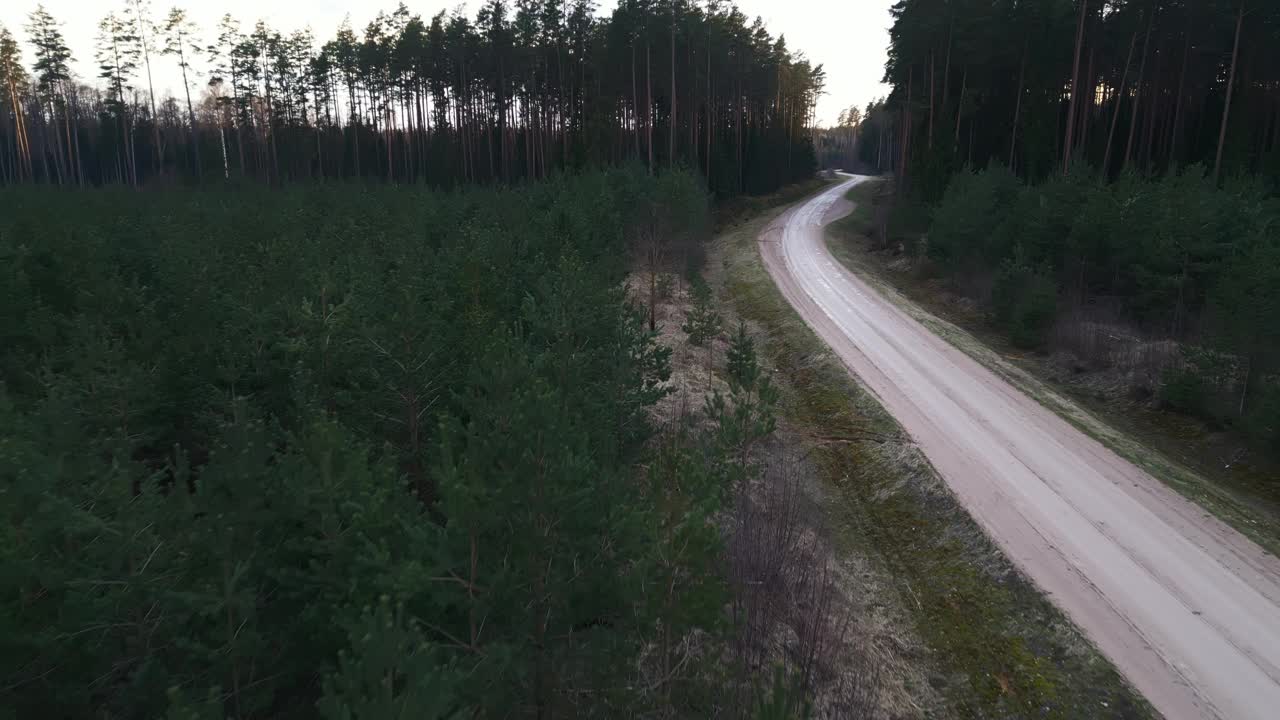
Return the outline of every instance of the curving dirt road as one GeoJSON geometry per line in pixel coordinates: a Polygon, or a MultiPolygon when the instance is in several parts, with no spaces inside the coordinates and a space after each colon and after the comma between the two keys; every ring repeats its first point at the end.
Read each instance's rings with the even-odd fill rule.
{"type": "Polygon", "coordinates": [[[852,185],[867,178],[852,177],[789,211],[761,237],[760,247],[769,271],[787,299],[912,436],[970,513],[1005,552],[1091,639],[1166,718],[1222,718],[1259,720],[1280,718],[1280,561],[1026,396],[915,321],[842,266],[828,252],[822,235],[826,217],[852,185]]]}

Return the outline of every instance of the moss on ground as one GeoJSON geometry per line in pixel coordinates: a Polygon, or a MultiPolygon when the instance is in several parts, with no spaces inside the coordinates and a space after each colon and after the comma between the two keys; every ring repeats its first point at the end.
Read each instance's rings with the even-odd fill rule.
{"type": "MultiPolygon", "coordinates": [[[[762,355],[779,381],[783,415],[806,436],[812,459],[831,491],[825,509],[842,551],[859,553],[883,565],[918,634],[929,648],[929,684],[945,698],[946,707],[939,715],[969,718],[1150,718],[1150,708],[1069,621],[1017,572],[975,524],[903,431],[789,306],[766,272],[755,240],[776,212],[740,225],[718,238],[712,257],[721,267],[724,299],[763,332],[762,355]]],[[[851,220],[866,217],[856,210],[851,220]]]]}

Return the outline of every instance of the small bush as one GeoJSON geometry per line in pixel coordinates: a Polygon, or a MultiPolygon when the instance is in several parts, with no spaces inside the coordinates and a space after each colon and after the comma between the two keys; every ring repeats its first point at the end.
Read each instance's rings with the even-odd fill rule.
{"type": "Polygon", "coordinates": [[[1247,409],[1240,428],[1248,437],[1274,452],[1280,449],[1280,397],[1280,383],[1273,379],[1255,393],[1255,400],[1247,409]]]}
{"type": "Polygon", "coordinates": [[[932,210],[927,206],[909,201],[893,205],[882,211],[885,215],[885,244],[892,240],[902,240],[907,253],[915,258],[926,252],[924,243],[914,240],[924,235],[929,228],[928,219],[932,210]]]}
{"type": "Polygon", "coordinates": [[[1163,407],[1196,416],[1203,416],[1207,411],[1207,403],[1209,392],[1208,384],[1203,376],[1193,368],[1181,367],[1164,373],[1159,391],[1158,398],[1163,407]]]}
{"type": "Polygon", "coordinates": [[[1033,349],[1042,347],[1055,318],[1057,307],[1057,285],[1043,270],[1035,270],[1016,260],[1010,260],[1005,263],[996,279],[992,294],[993,312],[996,318],[1005,328],[1014,345],[1021,348],[1033,349]]]}
{"type": "Polygon", "coordinates": [[[939,205],[934,209],[929,235],[928,253],[931,260],[941,263],[949,263],[954,267],[962,261],[970,259],[982,252],[995,224],[1017,200],[1020,182],[1005,168],[994,168],[980,173],[964,172],[957,173],[949,185],[939,205]]]}
{"type": "Polygon", "coordinates": [[[701,347],[707,344],[719,336],[723,325],[722,317],[714,308],[710,289],[701,277],[695,277],[691,287],[694,303],[686,315],[686,321],[682,326],[682,330],[687,334],[690,344],[701,347]]]}
{"type": "Polygon", "coordinates": [[[662,273],[657,280],[657,293],[659,298],[663,300],[669,300],[674,296],[675,280],[674,276],[668,273],[662,273]]]}
{"type": "Polygon", "coordinates": [[[740,323],[730,342],[730,346],[727,352],[727,363],[726,368],[732,385],[750,388],[754,386],[760,375],[760,370],[755,349],[754,341],[748,332],[745,323],[740,323]]]}
{"type": "Polygon", "coordinates": [[[1233,414],[1227,407],[1230,403],[1230,390],[1236,382],[1237,366],[1232,357],[1209,348],[1188,345],[1183,347],[1181,362],[1163,374],[1157,397],[1162,407],[1216,423],[1233,414]]]}

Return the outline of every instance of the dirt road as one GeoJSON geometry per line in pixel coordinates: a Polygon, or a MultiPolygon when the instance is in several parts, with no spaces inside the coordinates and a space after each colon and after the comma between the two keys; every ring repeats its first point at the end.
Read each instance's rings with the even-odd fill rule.
{"type": "Polygon", "coordinates": [[[852,177],[784,214],[759,240],[770,273],[792,305],[907,430],[963,504],[1015,564],[1061,607],[1155,708],[1169,718],[1223,718],[1259,720],[1280,718],[1280,561],[1023,394],[915,321],[835,260],[824,245],[822,226],[851,185],[866,178],[852,177]]]}

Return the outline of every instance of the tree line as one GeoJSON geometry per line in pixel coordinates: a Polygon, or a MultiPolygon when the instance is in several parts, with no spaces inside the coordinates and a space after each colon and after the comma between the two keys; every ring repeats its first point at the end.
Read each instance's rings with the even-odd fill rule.
{"type": "Polygon", "coordinates": [[[146,0],[130,0],[101,19],[96,47],[69,49],[56,19],[39,5],[24,28],[28,53],[11,30],[0,27],[0,181],[79,185],[115,183],[133,185],[243,178],[272,182],[362,178],[440,186],[543,178],[561,170],[638,160],[651,169],[679,165],[700,170],[717,194],[763,193],[811,173],[815,163],[809,133],[825,73],[731,4],[715,0],[624,0],[606,17],[596,16],[591,0],[485,0],[473,18],[458,11],[423,18],[401,5],[358,29],[345,22],[331,39],[316,38],[309,30],[286,32],[224,16],[216,28],[197,28],[180,7],[158,17],[146,0]],[[179,69],[183,84],[178,97],[158,96],[151,77],[160,62],[179,69]],[[93,85],[72,74],[71,59],[91,51],[100,71],[93,85]]]}
{"type": "Polygon", "coordinates": [[[895,170],[899,178],[918,185],[922,196],[936,201],[952,172],[967,164],[983,167],[998,161],[1025,179],[1037,180],[1084,162],[1111,178],[1126,170],[1161,174],[1200,162],[1215,179],[1238,172],[1280,175],[1280,5],[1259,0],[1055,0],[1044,2],[1005,0],[900,0],[892,9],[894,20],[885,80],[894,87],[890,95],[864,113],[872,123],[862,145],[862,158],[895,170]]]}

